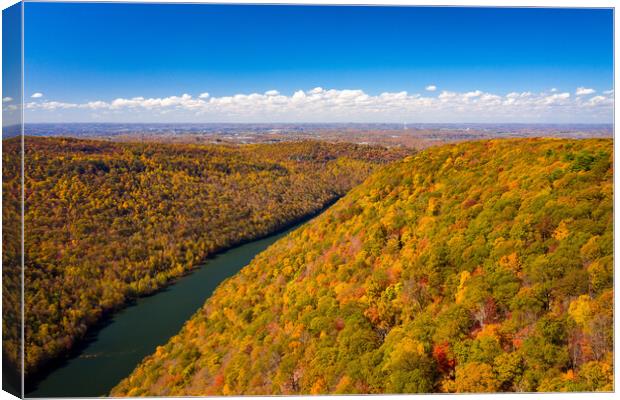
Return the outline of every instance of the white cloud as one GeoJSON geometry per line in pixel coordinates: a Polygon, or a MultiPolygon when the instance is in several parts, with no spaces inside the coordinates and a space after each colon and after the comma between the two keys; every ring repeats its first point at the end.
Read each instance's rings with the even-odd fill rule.
{"type": "Polygon", "coordinates": [[[31,98],[42,98],[43,96],[43,94],[39,92],[34,92],[36,93],[32,94],[31,98]]]}
{"type": "Polygon", "coordinates": [[[128,108],[160,109],[163,108],[170,107],[182,109],[195,109],[203,106],[208,103],[203,99],[194,99],[190,94],[184,94],[180,96],[173,96],[162,98],[153,98],[135,97],[130,99],[118,98],[109,103],[101,102],[102,101],[88,103],[79,107],[87,108],[109,108],[113,110],[128,108]]]}
{"type": "Polygon", "coordinates": [[[570,93],[564,92],[562,93],[555,93],[551,95],[547,96],[545,96],[542,100],[543,103],[549,105],[557,104],[561,104],[564,101],[570,98],[570,93]]]}
{"type": "Polygon", "coordinates": [[[283,94],[274,89],[261,93],[239,93],[226,96],[214,97],[203,94],[194,97],[188,94],[157,98],[134,97],[76,103],[46,100],[35,102],[30,102],[25,105],[31,120],[48,121],[54,117],[54,111],[63,110],[63,119],[72,116],[76,120],[84,120],[94,112],[107,114],[111,121],[151,121],[210,122],[374,122],[391,121],[450,122],[557,122],[562,120],[584,122],[603,119],[608,123],[613,115],[613,93],[604,93],[587,100],[569,93],[546,91],[537,93],[525,91],[502,94],[486,92],[479,90],[464,92],[442,91],[438,96],[411,94],[405,91],[369,94],[359,89],[326,89],[319,87],[309,90],[298,90],[290,94],[283,94]]]}
{"type": "Polygon", "coordinates": [[[204,92],[199,95],[200,100],[201,99],[205,99],[210,97],[210,94],[208,92],[204,92]]]}
{"type": "Polygon", "coordinates": [[[482,93],[480,90],[478,90],[474,91],[465,93],[464,97],[468,99],[470,98],[474,98],[479,96],[483,94],[482,93]]]}
{"type": "Polygon", "coordinates": [[[108,107],[108,105],[106,102],[100,101],[92,101],[82,105],[82,108],[85,108],[94,110],[99,109],[103,109],[108,107]]]}
{"type": "Polygon", "coordinates": [[[34,102],[26,103],[24,107],[28,110],[40,109],[50,111],[61,109],[85,108],[78,104],[74,103],[69,103],[54,101],[44,101],[38,103],[34,102]]]}
{"type": "Polygon", "coordinates": [[[455,98],[457,95],[457,93],[453,92],[446,91],[442,91],[438,97],[440,100],[447,101],[447,100],[455,98]]]}
{"type": "Polygon", "coordinates": [[[558,89],[554,87],[555,88],[551,88],[550,91],[553,92],[557,92],[558,90],[558,89]]]}
{"type": "Polygon", "coordinates": [[[426,92],[427,91],[431,91],[432,92],[437,90],[437,86],[435,85],[429,85],[425,87],[426,92]]]}
{"type": "Polygon", "coordinates": [[[14,99],[10,97],[5,97],[2,99],[2,103],[7,103],[12,101],[14,99]]]}
{"type": "Polygon", "coordinates": [[[578,87],[580,88],[577,88],[575,94],[578,96],[587,95],[592,94],[596,92],[594,89],[582,87],[578,87]]]}
{"type": "Polygon", "coordinates": [[[593,97],[589,99],[586,103],[587,106],[594,107],[600,105],[608,105],[613,106],[613,100],[614,99],[603,96],[598,95],[593,97]]]}

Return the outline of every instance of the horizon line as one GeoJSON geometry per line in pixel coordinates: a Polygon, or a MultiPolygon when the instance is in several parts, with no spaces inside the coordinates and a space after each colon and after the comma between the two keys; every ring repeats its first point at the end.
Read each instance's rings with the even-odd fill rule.
{"type": "Polygon", "coordinates": [[[267,122],[143,122],[139,121],[127,122],[123,122],[101,121],[97,122],[89,121],[66,121],[64,122],[26,122],[19,124],[6,125],[3,128],[25,125],[43,125],[82,124],[106,124],[125,125],[140,124],[163,125],[169,124],[180,125],[222,125],[226,124],[231,125],[284,125],[288,124],[305,125],[383,125],[387,124],[396,125],[492,125],[510,124],[515,125],[610,125],[614,126],[614,122],[517,122],[513,121],[509,122],[415,122],[394,122],[386,121],[364,122],[356,122],[352,121],[346,122],[297,122],[293,121],[267,122]]]}

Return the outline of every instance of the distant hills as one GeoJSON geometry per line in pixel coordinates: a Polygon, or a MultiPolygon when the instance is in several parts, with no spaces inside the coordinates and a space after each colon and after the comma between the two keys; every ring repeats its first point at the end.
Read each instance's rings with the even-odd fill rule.
{"type": "Polygon", "coordinates": [[[613,137],[613,125],[609,124],[424,124],[406,122],[404,123],[378,123],[374,124],[360,123],[342,123],[338,124],[320,123],[297,124],[293,123],[255,124],[213,123],[202,124],[196,123],[187,124],[93,123],[49,124],[26,124],[25,131],[26,135],[45,136],[62,136],[96,138],[118,141],[162,141],[182,143],[267,143],[284,141],[317,140],[422,148],[449,142],[498,138],[556,137],[571,138],[613,137]]]}

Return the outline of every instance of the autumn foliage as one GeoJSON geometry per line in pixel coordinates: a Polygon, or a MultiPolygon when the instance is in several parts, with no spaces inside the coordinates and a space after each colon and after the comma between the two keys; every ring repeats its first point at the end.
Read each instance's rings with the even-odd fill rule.
{"type": "Polygon", "coordinates": [[[530,139],[481,141],[432,148],[381,169],[322,214],[262,252],[237,275],[223,283],[176,336],[150,356],[111,392],[114,396],[241,394],[468,392],[519,391],[609,391],[613,389],[613,151],[612,140],[572,140],[530,139]]]}
{"type": "MultiPolygon", "coordinates": [[[[152,292],[193,268],[211,254],[239,243],[270,234],[322,209],[367,177],[377,165],[402,157],[407,152],[377,147],[309,142],[238,146],[119,143],[61,138],[25,137],[25,369],[30,373],[46,361],[67,351],[103,315],[122,306],[135,297],[152,292]]],[[[4,140],[5,182],[6,206],[3,211],[8,227],[19,227],[19,198],[20,138],[4,140]]],[[[3,252],[4,262],[19,267],[19,240],[16,235],[3,252]]],[[[5,344],[13,361],[17,364],[19,334],[5,329],[5,344]]],[[[5,295],[5,306],[15,299],[5,295]]],[[[169,378],[175,382],[188,374],[169,378]]]]}

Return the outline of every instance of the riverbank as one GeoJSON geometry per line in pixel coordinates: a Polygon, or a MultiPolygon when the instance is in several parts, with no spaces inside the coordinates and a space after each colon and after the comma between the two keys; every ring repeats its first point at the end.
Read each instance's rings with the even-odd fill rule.
{"type": "Polygon", "coordinates": [[[72,347],[58,357],[49,360],[42,364],[38,370],[26,376],[25,383],[25,393],[29,395],[36,383],[44,380],[54,371],[65,365],[66,361],[80,356],[83,352],[96,337],[98,333],[112,322],[115,315],[127,308],[134,306],[142,299],[157,295],[186,277],[216,257],[240,246],[287,232],[315,217],[338,201],[341,196],[337,196],[324,203],[321,207],[314,211],[291,220],[280,223],[275,223],[273,227],[268,227],[265,232],[232,242],[230,246],[220,248],[215,250],[204,260],[196,264],[193,268],[186,270],[183,274],[172,277],[162,286],[152,291],[134,297],[130,297],[122,304],[104,311],[96,323],[89,327],[84,336],[75,342],[72,347]]]}
{"type": "Polygon", "coordinates": [[[69,356],[58,361],[44,373],[40,373],[28,379],[25,393],[29,397],[86,397],[107,395],[110,389],[131,372],[144,357],[154,352],[157,346],[165,344],[202,305],[220,283],[237,272],[251,261],[254,256],[291,231],[295,229],[317,214],[307,216],[296,224],[267,237],[243,244],[210,258],[207,262],[156,293],[138,299],[132,304],[117,313],[112,315],[90,332],[75,350],[69,356]]]}

